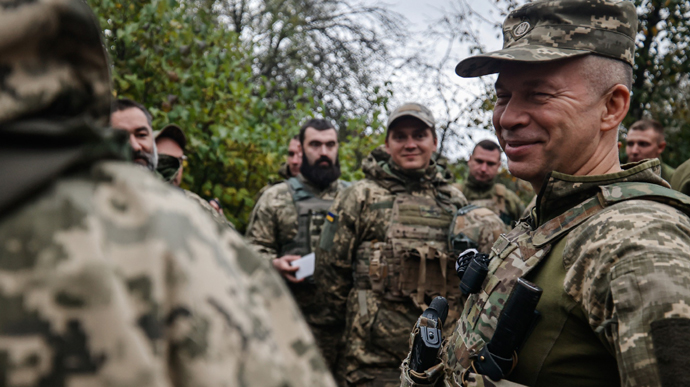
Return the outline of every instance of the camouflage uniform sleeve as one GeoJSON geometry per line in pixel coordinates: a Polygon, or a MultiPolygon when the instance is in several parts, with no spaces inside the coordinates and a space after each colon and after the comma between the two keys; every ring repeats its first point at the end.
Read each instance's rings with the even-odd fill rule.
{"type": "Polygon", "coordinates": [[[269,189],[261,195],[250,216],[250,220],[245,235],[250,244],[256,247],[260,254],[261,254],[270,260],[278,258],[279,245],[276,236],[277,221],[274,209],[271,205],[272,197],[275,189],[269,189]]]}
{"type": "Polygon", "coordinates": [[[565,265],[573,264],[566,277],[565,289],[583,308],[589,317],[589,323],[611,352],[616,354],[622,385],[632,387],[670,385],[662,382],[674,371],[661,367],[668,367],[669,362],[659,362],[659,356],[679,350],[677,346],[690,340],[690,329],[685,328],[690,320],[690,243],[690,221],[687,216],[668,206],[650,201],[633,200],[618,204],[593,217],[581,226],[585,230],[568,239],[564,252],[565,265]],[[664,340],[670,334],[673,338],[670,343],[664,340]]]}
{"type": "Polygon", "coordinates": [[[510,190],[506,190],[506,198],[508,203],[509,209],[509,216],[516,221],[520,219],[525,211],[525,204],[516,193],[510,190]]]}
{"type": "Polygon", "coordinates": [[[323,294],[325,305],[330,311],[331,316],[335,322],[345,322],[346,306],[348,295],[353,286],[353,261],[357,246],[357,215],[361,210],[362,205],[359,201],[353,185],[338,194],[329,212],[329,218],[321,234],[319,246],[316,251],[316,264],[314,276],[319,293],[323,294]]]}

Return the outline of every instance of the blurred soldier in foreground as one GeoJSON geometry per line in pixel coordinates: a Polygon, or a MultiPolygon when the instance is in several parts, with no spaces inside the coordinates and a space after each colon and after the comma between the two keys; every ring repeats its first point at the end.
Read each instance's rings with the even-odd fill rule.
{"type": "Polygon", "coordinates": [[[334,385],[311,337],[286,289],[270,267],[251,252],[236,233],[219,226],[180,192],[128,162],[117,161],[128,147],[126,132],[102,129],[108,122],[111,94],[108,66],[95,17],[82,0],[37,0],[4,2],[0,8],[0,60],[5,76],[0,88],[0,177],[6,186],[0,192],[0,386],[307,386],[334,385]]]}
{"type": "MultiPolygon", "coordinates": [[[[628,162],[637,162],[646,159],[657,159],[661,160],[661,155],[666,146],[664,131],[664,127],[658,121],[650,119],[643,119],[632,124],[628,131],[626,138],[626,153],[628,156],[628,162]]],[[[661,165],[661,177],[668,182],[670,182],[675,171],[672,167],[662,162],[661,165]]]]}
{"type": "Polygon", "coordinates": [[[493,245],[485,279],[477,290],[470,293],[456,330],[440,353],[440,365],[422,370],[411,371],[409,359],[403,364],[402,385],[469,386],[684,386],[689,385],[690,349],[690,233],[690,198],[672,190],[659,176],[658,159],[620,166],[617,147],[618,129],[629,108],[637,19],[633,2],[606,0],[542,0],[528,3],[511,12],[503,24],[504,49],[464,59],[455,70],[462,78],[498,73],[493,123],[500,143],[506,153],[510,173],[531,183],[538,195],[536,212],[493,245]],[[535,319],[534,301],[540,317],[535,319]],[[522,315],[525,319],[506,319],[522,315]]]}
{"type": "Polygon", "coordinates": [[[469,171],[466,181],[461,184],[460,188],[467,199],[472,204],[487,207],[497,214],[506,225],[511,226],[518,220],[525,209],[524,205],[518,196],[502,184],[496,182],[496,177],[501,164],[500,160],[501,154],[500,146],[490,140],[483,140],[476,145],[468,162],[469,171]]]}
{"type": "Polygon", "coordinates": [[[187,140],[185,134],[179,126],[170,123],[155,135],[155,143],[157,148],[158,160],[157,172],[162,176],[165,181],[169,182],[175,186],[179,187],[181,183],[184,171],[183,163],[186,160],[185,151],[187,140]]]}
{"type": "Polygon", "coordinates": [[[328,330],[324,330],[320,317],[321,311],[317,306],[317,295],[312,278],[297,280],[293,274],[299,269],[297,265],[291,266],[292,262],[314,251],[329,208],[337,193],[346,187],[347,183],[339,180],[340,170],[337,133],[332,124],[324,119],[311,119],[302,126],[299,135],[303,156],[300,168],[300,174],[270,188],[264,192],[252,212],[246,235],[247,239],[258,248],[285,278],[297,302],[310,325],[330,366],[334,363],[339,336],[328,330]]]}
{"type": "Polygon", "coordinates": [[[452,176],[431,159],[437,148],[434,117],[427,108],[414,102],[398,107],[388,118],[386,145],[373,151],[363,163],[364,178],[339,194],[330,210],[317,253],[315,278],[320,292],[326,297],[324,310],[328,311],[329,322],[340,329],[345,328],[344,339],[345,347],[338,364],[337,377],[339,383],[346,381],[349,386],[390,386],[399,381],[399,366],[408,351],[409,331],[423,308],[435,296],[444,296],[450,300],[452,311],[456,319],[460,312],[458,282],[454,269],[457,253],[471,246],[486,252],[505,228],[500,219],[487,208],[467,208],[467,202],[458,188],[451,186],[452,176]]]}

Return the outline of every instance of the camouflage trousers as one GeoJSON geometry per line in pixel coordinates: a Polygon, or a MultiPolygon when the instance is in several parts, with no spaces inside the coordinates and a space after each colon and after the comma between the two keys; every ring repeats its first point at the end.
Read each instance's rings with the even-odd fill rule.
{"type": "Polygon", "coordinates": [[[342,330],[327,324],[323,316],[323,308],[320,308],[320,303],[316,288],[313,282],[308,279],[305,282],[296,284],[289,283],[289,287],[305,319],[309,325],[329,369],[333,371],[337,362],[337,358],[341,345],[342,330]]]}

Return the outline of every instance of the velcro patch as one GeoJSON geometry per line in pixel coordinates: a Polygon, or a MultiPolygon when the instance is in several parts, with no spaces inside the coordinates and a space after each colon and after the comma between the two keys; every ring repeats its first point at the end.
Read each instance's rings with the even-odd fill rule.
{"type": "Polygon", "coordinates": [[[690,373],[687,372],[690,367],[690,334],[690,319],[686,318],[675,317],[655,321],[651,323],[651,333],[654,351],[657,362],[662,387],[677,386],[690,386],[690,373]]]}

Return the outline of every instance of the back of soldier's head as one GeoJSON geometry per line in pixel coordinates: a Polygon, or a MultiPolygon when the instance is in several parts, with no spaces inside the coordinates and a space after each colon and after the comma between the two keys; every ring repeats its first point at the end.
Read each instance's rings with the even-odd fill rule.
{"type": "Polygon", "coordinates": [[[107,123],[111,99],[110,79],[106,56],[100,36],[100,29],[92,12],[83,0],[0,0],[0,109],[0,125],[29,118],[38,118],[52,120],[61,120],[78,116],[88,116],[104,127],[107,123]]]}

